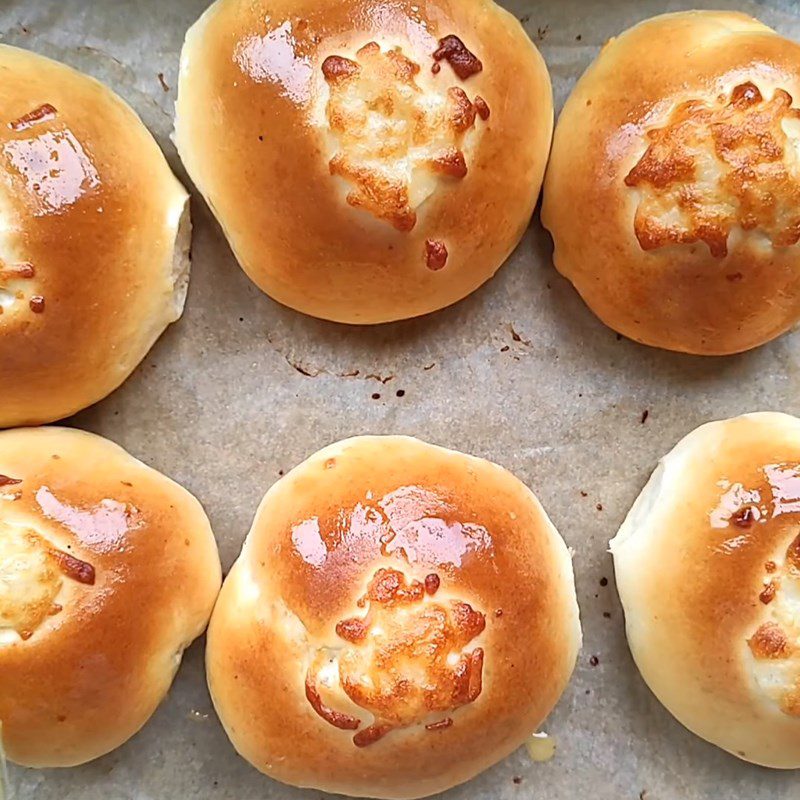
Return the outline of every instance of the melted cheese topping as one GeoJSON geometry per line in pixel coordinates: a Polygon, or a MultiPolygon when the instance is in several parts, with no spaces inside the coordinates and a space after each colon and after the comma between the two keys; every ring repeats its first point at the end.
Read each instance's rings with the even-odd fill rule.
{"type": "Polygon", "coordinates": [[[440,181],[461,180],[469,172],[465,146],[467,136],[475,127],[476,117],[486,118],[459,86],[425,91],[417,82],[420,66],[408,58],[399,47],[384,50],[373,41],[358,49],[353,59],[331,54],[321,65],[330,92],[326,110],[326,121],[336,146],[329,163],[331,174],[342,178],[349,186],[347,202],[402,231],[414,229],[419,206],[434,193],[440,181]]]}
{"type": "Polygon", "coordinates": [[[447,714],[477,699],[482,690],[483,648],[469,646],[485,627],[485,616],[461,600],[438,601],[433,599],[440,586],[440,578],[432,573],[423,581],[408,581],[401,571],[383,568],[375,573],[360,605],[370,604],[366,614],[341,620],[336,627],[337,636],[346,644],[333,659],[330,648],[319,652],[311,666],[306,682],[306,695],[318,714],[335,727],[356,731],[352,741],[358,746],[370,745],[394,729],[425,723],[428,730],[433,731],[452,726],[453,720],[447,714]],[[364,726],[361,719],[325,706],[318,687],[336,688],[337,684],[350,701],[372,715],[373,723],[364,726]]]}
{"type": "Polygon", "coordinates": [[[47,543],[30,529],[7,524],[0,523],[0,631],[11,630],[24,639],[29,638],[48,616],[58,610],[55,600],[62,586],[63,578],[57,561],[47,543]]]}
{"type": "Polygon", "coordinates": [[[675,244],[706,243],[713,257],[722,258],[728,253],[728,237],[734,229],[759,232],[777,247],[793,245],[800,239],[800,142],[795,125],[800,116],[800,109],[792,108],[792,96],[778,88],[768,101],[752,82],[736,86],[729,97],[722,96],[714,103],[694,99],[677,106],[664,126],[647,132],[649,147],[625,179],[625,185],[639,190],[640,200],[633,225],[640,246],[647,251],[675,244]]]}

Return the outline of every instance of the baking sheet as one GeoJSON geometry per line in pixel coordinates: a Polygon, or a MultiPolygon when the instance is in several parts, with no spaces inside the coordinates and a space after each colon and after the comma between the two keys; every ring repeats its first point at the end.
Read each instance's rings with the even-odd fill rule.
{"type": "MultiPolygon", "coordinates": [[[[628,653],[607,544],[658,459],[686,432],[704,422],[753,410],[800,412],[800,332],[739,357],[702,359],[657,351],[621,339],[595,319],[551,265],[551,243],[536,217],[518,250],[494,280],[460,304],[424,319],[369,329],[353,329],[310,319],[277,305],[256,289],[237,266],[207,207],[194,191],[194,264],[186,311],[121,389],[70,423],[107,436],[194,491],[210,513],[226,570],[237,554],[259,499],[280,474],[326,443],[361,433],[405,433],[496,460],[533,487],[574,552],[585,643],[572,683],[544,728],[558,739],[555,759],[543,764],[532,763],[523,749],[467,785],[446,793],[449,800],[493,799],[694,800],[786,800],[800,796],[800,774],[769,771],[742,763],[689,734],[659,705],[640,679],[628,653]]],[[[111,755],[70,771],[10,769],[11,793],[19,800],[319,799],[319,792],[290,789],[260,775],[236,755],[216,719],[205,687],[201,642],[189,650],[171,693],[143,731],[111,755]]],[[[189,184],[169,138],[180,48],[184,32],[206,7],[206,0],[0,0],[0,40],[62,60],[107,82],[134,106],[159,140],[177,174],[189,184]]],[[[504,4],[519,17],[551,66],[557,109],[604,40],[641,18],[694,5],[690,2],[640,1],[508,0],[504,4]]],[[[796,2],[706,2],[706,6],[742,9],[800,40],[800,7],[796,2]]]]}

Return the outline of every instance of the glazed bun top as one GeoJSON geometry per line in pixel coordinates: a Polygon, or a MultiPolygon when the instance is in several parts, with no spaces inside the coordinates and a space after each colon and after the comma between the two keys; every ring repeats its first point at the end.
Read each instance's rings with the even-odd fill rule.
{"type": "Polygon", "coordinates": [[[209,522],[197,500],[181,487],[101,437],[67,428],[37,428],[0,432],[0,720],[4,748],[11,761],[35,767],[70,766],[99,757],[123,743],[145,723],[167,691],[186,647],[205,627],[220,584],[220,564],[209,522]]]}
{"type": "Polygon", "coordinates": [[[747,350],[780,335],[800,319],[800,74],[800,47],[756,20],[739,13],[703,11],[668,14],[643,22],[610,41],[580,80],[564,108],[556,134],[546,185],[542,219],[555,238],[555,263],[604,322],[632,339],[658,347],[701,354],[724,354],[747,350]]]}
{"type": "Polygon", "coordinates": [[[741,758],[770,767],[800,768],[800,473],[800,419],[781,414],[759,413],[704,425],[686,437],[662,461],[611,545],[631,650],[646,682],[665,706],[691,731],[741,758]]]}
{"type": "Polygon", "coordinates": [[[187,195],[170,170],[158,146],[134,112],[108,88],[66,66],[27,51],[0,44],[0,292],[0,427],[42,423],[65,417],[101,399],[124,381],[166,326],[181,315],[188,277],[189,225],[187,195]]]}
{"type": "Polygon", "coordinates": [[[533,494],[509,473],[494,464],[403,437],[364,437],[341,442],[321,450],[270,489],[262,502],[242,552],[225,583],[209,629],[208,663],[210,686],[216,708],[238,751],[260,769],[285,782],[350,795],[396,798],[421,797],[463,782],[509,753],[532,734],[557,701],[573,669],[581,638],[570,555],[533,494]]]}
{"type": "Polygon", "coordinates": [[[275,2],[217,0],[190,31],[183,51],[176,122],[176,141],[187,170],[214,210],[243,268],[260,287],[282,303],[317,317],[352,323],[374,323],[424,314],[459,300],[488,279],[511,252],[527,226],[541,183],[552,131],[552,95],[545,63],[515,18],[490,0],[282,0],[275,2]]]}

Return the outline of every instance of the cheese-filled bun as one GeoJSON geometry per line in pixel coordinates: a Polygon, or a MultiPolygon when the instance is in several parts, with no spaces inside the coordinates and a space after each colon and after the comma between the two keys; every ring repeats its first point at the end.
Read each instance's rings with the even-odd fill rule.
{"type": "Polygon", "coordinates": [[[777,413],[758,413],[701,426],[683,439],[660,463],[611,545],[630,647],[644,680],[667,709],[693,733],[745,760],[773,768],[800,768],[800,419],[777,413]]]}
{"type": "Polygon", "coordinates": [[[348,323],[378,323],[426,314],[463,298],[490,278],[512,251],[527,226],[540,189],[552,133],[552,92],[545,63],[516,18],[490,0],[217,0],[190,30],[182,53],[175,139],[187,170],[215,213],[241,266],[253,281],[277,301],[313,316],[348,323]]]}
{"type": "Polygon", "coordinates": [[[209,628],[207,666],[211,698],[237,751],[261,771],[285,783],[349,795],[382,798],[416,798],[434,794],[467,780],[507,755],[533,733],[558,700],[573,670],[581,638],[570,553],[534,495],[517,479],[496,464],[404,437],[356,437],[322,449],[273,486],[264,497],[240,556],[226,579],[209,628]]]}
{"type": "Polygon", "coordinates": [[[158,146],[135,113],[105,85],[66,66],[21,49],[0,45],[0,386],[0,427],[43,423],[67,416],[105,397],[129,376],[167,325],[181,316],[188,281],[190,228],[187,195],[170,170],[158,146]]]}
{"type": "Polygon", "coordinates": [[[220,562],[210,524],[198,501],[180,486],[99,436],[66,428],[31,428],[0,432],[0,732],[7,757],[16,763],[36,767],[67,767],[90,761],[118,747],[142,727],[166,694],[186,648],[204,630],[221,582],[220,562]]]}
{"type": "Polygon", "coordinates": [[[560,116],[545,184],[543,219],[555,242],[555,264],[604,323],[633,340],[666,349],[704,355],[731,354],[758,346],[789,330],[800,318],[800,48],[753,18],[736,12],[696,11],[664,15],[645,21],[610,41],[578,82],[560,116]]]}

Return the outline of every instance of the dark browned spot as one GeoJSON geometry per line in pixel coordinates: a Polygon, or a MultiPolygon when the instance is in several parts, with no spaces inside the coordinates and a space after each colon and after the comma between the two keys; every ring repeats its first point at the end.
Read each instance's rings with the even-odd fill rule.
{"type": "Polygon", "coordinates": [[[367,634],[368,627],[363,620],[356,618],[348,618],[337,623],[336,628],[336,632],[338,636],[346,641],[353,643],[357,643],[363,641],[367,634]]]}
{"type": "Polygon", "coordinates": [[[433,74],[437,74],[441,71],[441,67],[440,63],[436,62],[432,65],[431,70],[433,74]]]}
{"type": "Polygon", "coordinates": [[[433,723],[428,724],[424,727],[429,731],[433,731],[440,730],[448,728],[452,726],[453,722],[452,718],[448,717],[433,723]]]}
{"type": "Polygon", "coordinates": [[[735,273],[729,274],[726,275],[726,279],[730,282],[735,283],[739,282],[743,279],[743,275],[740,271],[735,273]]]}
{"type": "Polygon", "coordinates": [[[467,696],[468,702],[473,702],[480,694],[482,690],[482,673],[484,658],[484,650],[481,648],[477,648],[469,655],[469,671],[468,669],[469,678],[467,696]]]}
{"type": "Polygon", "coordinates": [[[15,264],[11,266],[6,266],[0,260],[0,280],[19,279],[29,279],[34,277],[35,273],[34,266],[28,262],[23,262],[15,264]]]}
{"type": "Polygon", "coordinates": [[[758,88],[752,82],[747,82],[734,88],[731,97],[732,104],[736,106],[745,107],[753,105],[760,102],[763,98],[758,88]]]}
{"type": "Polygon", "coordinates": [[[499,608],[495,610],[494,614],[496,618],[502,617],[504,612],[501,608],[499,608]]]}
{"type": "Polygon", "coordinates": [[[8,476],[4,475],[0,475],[0,487],[10,485],[15,485],[20,483],[23,481],[20,479],[12,478],[8,476]]]}
{"type": "Polygon", "coordinates": [[[450,148],[429,161],[429,164],[432,170],[436,173],[455,178],[462,178],[466,176],[468,171],[465,158],[462,152],[454,148],[450,148]]]}
{"type": "Polygon", "coordinates": [[[777,588],[773,579],[765,587],[759,595],[759,599],[763,604],[767,605],[773,601],[776,595],[777,588]]]}
{"type": "Polygon", "coordinates": [[[444,243],[440,241],[428,239],[425,243],[425,247],[426,263],[427,267],[433,271],[441,270],[446,264],[448,257],[448,252],[444,243]]]}
{"type": "Polygon", "coordinates": [[[44,312],[45,308],[45,298],[39,295],[35,295],[29,299],[29,306],[32,312],[39,314],[44,312]]]}
{"type": "Polygon", "coordinates": [[[433,54],[434,61],[447,60],[454,71],[461,80],[466,80],[471,76],[482,71],[483,67],[481,62],[465,45],[459,37],[451,34],[439,40],[439,46],[433,54]]]}
{"type": "Polygon", "coordinates": [[[324,60],[322,66],[322,72],[327,82],[339,82],[359,73],[361,68],[358,63],[344,57],[336,55],[331,55],[324,60]]]}
{"type": "Polygon", "coordinates": [[[358,747],[365,747],[376,742],[388,733],[392,729],[390,725],[382,723],[376,723],[355,734],[353,738],[354,744],[358,747]]]}
{"type": "Polygon", "coordinates": [[[425,590],[428,595],[434,595],[438,590],[440,586],[440,579],[438,575],[434,574],[430,574],[425,577],[424,584],[425,590]]]}
{"type": "Polygon", "coordinates": [[[748,642],[749,649],[757,659],[766,659],[775,660],[788,658],[791,654],[791,647],[786,635],[780,626],[773,622],[768,622],[761,625],[748,642]]]}
{"type": "Polygon", "coordinates": [[[777,568],[775,562],[770,560],[765,563],[765,569],[768,574],[771,574],[775,572],[777,568]]]}
{"type": "Polygon", "coordinates": [[[474,105],[477,111],[478,116],[484,121],[488,119],[490,115],[490,109],[488,105],[484,99],[480,96],[476,96],[474,100],[474,105]]]}
{"type": "Polygon", "coordinates": [[[460,87],[451,87],[448,91],[449,115],[449,120],[451,125],[456,132],[462,133],[468,130],[474,126],[477,111],[477,107],[471,102],[465,92],[460,87]]]}
{"type": "Polygon", "coordinates": [[[57,109],[49,103],[45,103],[14,121],[10,122],[7,127],[16,132],[25,130],[37,124],[54,118],[57,114],[57,109]]]}
{"type": "Polygon", "coordinates": [[[80,583],[87,585],[94,585],[96,577],[94,567],[90,564],[64,552],[53,549],[52,554],[59,567],[65,576],[80,583]]]}
{"type": "Polygon", "coordinates": [[[347,714],[342,713],[330,708],[324,704],[314,684],[314,678],[310,673],[306,675],[305,688],[305,692],[308,701],[317,714],[327,722],[335,727],[345,730],[357,730],[360,724],[360,720],[347,714]]]}

